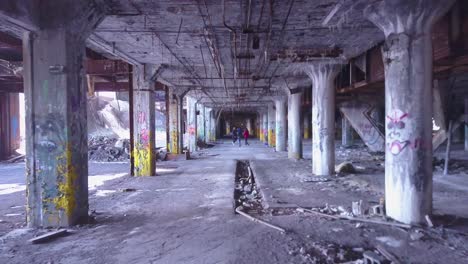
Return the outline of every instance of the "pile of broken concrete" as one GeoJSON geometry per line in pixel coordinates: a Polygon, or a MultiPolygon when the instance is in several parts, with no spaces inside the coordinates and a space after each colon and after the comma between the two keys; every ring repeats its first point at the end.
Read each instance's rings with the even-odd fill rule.
{"type": "Polygon", "coordinates": [[[120,139],[108,137],[100,136],[96,136],[98,137],[93,137],[88,140],[88,160],[109,162],[114,161],[128,161],[130,157],[130,141],[127,139],[120,139]]]}

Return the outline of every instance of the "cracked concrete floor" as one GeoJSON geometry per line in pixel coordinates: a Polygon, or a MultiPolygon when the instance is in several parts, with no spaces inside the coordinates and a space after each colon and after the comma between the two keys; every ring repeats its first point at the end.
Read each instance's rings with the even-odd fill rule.
{"type": "MultiPolygon", "coordinates": [[[[200,151],[195,160],[162,162],[158,163],[157,177],[134,178],[126,176],[129,164],[91,164],[89,174],[101,179],[90,186],[90,210],[95,220],[93,224],[69,229],[74,233],[44,244],[32,245],[26,241],[42,231],[24,229],[24,191],[19,191],[1,195],[0,217],[4,221],[5,215],[12,210],[23,213],[5,222],[0,222],[0,263],[335,263],[339,261],[326,259],[326,255],[336,255],[336,250],[371,249],[380,241],[405,262],[422,263],[462,263],[467,255],[466,236],[453,236],[443,240],[431,233],[416,241],[409,239],[409,232],[389,227],[365,224],[356,229],[356,224],[349,221],[333,221],[315,216],[296,213],[274,214],[267,212],[260,218],[290,230],[287,235],[251,221],[233,213],[233,195],[236,160],[254,160],[273,163],[277,166],[292,162],[285,160],[285,153],[277,153],[254,140],[250,146],[234,147],[227,141],[220,141],[214,147],[200,151]],[[430,248],[432,254],[426,254],[430,248]]],[[[13,164],[9,169],[0,164],[0,170],[16,175],[23,173],[21,165],[13,164]]],[[[334,203],[326,198],[316,197],[318,203],[334,203]]],[[[356,200],[351,191],[349,201],[356,200]]]]}

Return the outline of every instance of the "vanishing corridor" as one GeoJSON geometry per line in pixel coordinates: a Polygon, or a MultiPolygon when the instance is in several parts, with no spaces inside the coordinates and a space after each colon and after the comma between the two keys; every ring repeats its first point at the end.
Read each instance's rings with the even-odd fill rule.
{"type": "Polygon", "coordinates": [[[94,264],[131,263],[341,263],[346,264],[465,263],[468,258],[468,0],[0,0],[0,263],[94,264]]]}

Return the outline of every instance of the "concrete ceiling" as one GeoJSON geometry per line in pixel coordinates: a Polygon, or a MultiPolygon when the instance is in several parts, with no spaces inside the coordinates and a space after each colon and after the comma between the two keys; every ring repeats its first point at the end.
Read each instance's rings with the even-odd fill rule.
{"type": "Polygon", "coordinates": [[[228,106],[241,107],[264,104],[274,96],[281,95],[285,89],[311,85],[306,76],[290,69],[292,65],[316,60],[324,57],[347,60],[360,54],[383,40],[383,33],[364,18],[363,11],[367,4],[375,1],[344,0],[340,1],[322,0],[311,1],[307,0],[227,0],[223,8],[223,0],[179,0],[175,1],[129,0],[112,0],[107,2],[110,8],[110,13],[97,28],[91,38],[97,38],[111,44],[112,52],[95,46],[98,51],[112,57],[111,53],[116,50],[139,63],[162,64],[159,80],[181,92],[191,89],[190,94],[202,99],[202,102],[216,106],[228,106]]]}

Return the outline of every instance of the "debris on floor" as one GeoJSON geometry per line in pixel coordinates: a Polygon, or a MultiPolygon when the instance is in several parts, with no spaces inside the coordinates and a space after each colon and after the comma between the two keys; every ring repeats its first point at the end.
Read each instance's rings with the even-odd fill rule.
{"type": "Polygon", "coordinates": [[[130,141],[127,139],[120,139],[101,136],[96,136],[98,137],[93,137],[88,140],[88,159],[96,161],[124,161],[129,160],[130,156],[130,141]]]}
{"type": "Polygon", "coordinates": [[[264,225],[279,231],[283,233],[287,233],[285,229],[267,222],[260,219],[254,217],[244,212],[243,211],[244,208],[242,206],[238,206],[235,211],[239,214],[253,221],[264,225]]]}
{"type": "Polygon", "coordinates": [[[369,214],[363,215],[362,212],[366,212],[362,208],[362,202],[360,208],[361,211],[361,216],[356,215],[350,210],[341,206],[332,206],[327,204],[323,207],[314,208],[308,209],[300,207],[296,209],[298,212],[305,213],[311,213],[320,216],[328,218],[344,220],[348,220],[369,223],[399,227],[408,229],[411,228],[411,225],[404,224],[392,221],[380,215],[369,214]]]}
{"type": "Polygon", "coordinates": [[[65,229],[60,229],[58,230],[46,233],[42,235],[36,237],[29,240],[29,242],[35,244],[47,242],[57,238],[60,237],[67,235],[69,232],[65,229]]]}
{"type": "Polygon", "coordinates": [[[235,209],[241,206],[246,210],[253,211],[260,213],[263,209],[261,201],[261,196],[257,188],[253,174],[251,169],[247,161],[239,161],[237,166],[236,175],[235,198],[235,209]]]}

